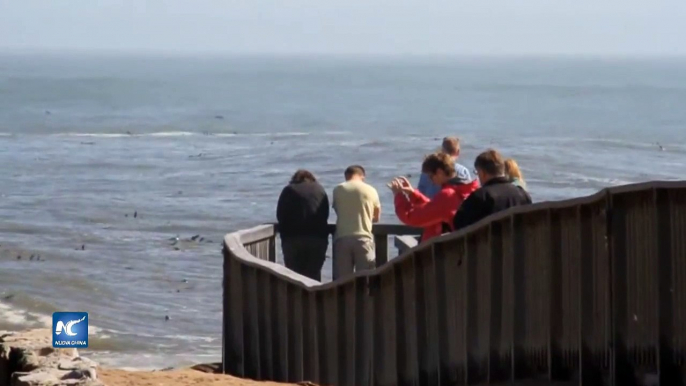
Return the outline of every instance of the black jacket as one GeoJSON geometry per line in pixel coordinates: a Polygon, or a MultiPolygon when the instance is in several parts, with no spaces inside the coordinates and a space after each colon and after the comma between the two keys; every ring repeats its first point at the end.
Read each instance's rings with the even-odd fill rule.
{"type": "Polygon", "coordinates": [[[462,204],[458,210],[453,220],[454,229],[458,230],[473,224],[490,215],[516,206],[531,204],[532,202],[530,195],[523,189],[513,184],[512,181],[504,177],[498,177],[490,180],[481,187],[472,193],[462,204]]]}
{"type": "Polygon", "coordinates": [[[321,185],[316,182],[304,182],[300,183],[287,185],[282,191],[279,198],[277,206],[277,218],[281,237],[328,237],[327,229],[329,213],[329,202],[327,194],[321,185]]]}

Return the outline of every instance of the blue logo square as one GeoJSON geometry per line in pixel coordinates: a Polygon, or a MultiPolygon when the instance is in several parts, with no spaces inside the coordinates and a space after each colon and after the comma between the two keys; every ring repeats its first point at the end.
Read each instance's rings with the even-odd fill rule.
{"type": "Polygon", "coordinates": [[[52,320],[52,338],[54,348],[88,348],[88,312],[54,312],[52,320]]]}

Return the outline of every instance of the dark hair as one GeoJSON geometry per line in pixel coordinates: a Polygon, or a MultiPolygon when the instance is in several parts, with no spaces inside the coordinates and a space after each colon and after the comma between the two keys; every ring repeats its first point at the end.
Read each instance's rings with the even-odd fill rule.
{"type": "Polygon", "coordinates": [[[474,165],[475,169],[480,170],[492,176],[503,176],[505,173],[505,162],[503,158],[497,150],[489,149],[484,152],[478,155],[475,160],[474,165]]]}
{"type": "Polygon", "coordinates": [[[455,172],[454,162],[452,158],[449,154],[442,152],[435,152],[437,153],[430,154],[425,157],[422,166],[422,172],[426,174],[435,174],[438,170],[442,170],[446,175],[450,177],[454,176],[455,172]]]}
{"type": "Polygon", "coordinates": [[[295,184],[305,182],[315,182],[317,181],[315,177],[310,171],[302,169],[298,169],[293,175],[290,182],[291,184],[295,184]]]}
{"type": "Polygon", "coordinates": [[[459,138],[455,137],[446,137],[443,139],[442,146],[442,150],[452,156],[458,153],[460,149],[460,142],[459,138]]]}
{"type": "Polygon", "coordinates": [[[348,167],[347,167],[344,173],[345,178],[348,179],[352,177],[354,175],[366,176],[366,174],[365,170],[362,166],[358,165],[352,165],[348,167]]]}

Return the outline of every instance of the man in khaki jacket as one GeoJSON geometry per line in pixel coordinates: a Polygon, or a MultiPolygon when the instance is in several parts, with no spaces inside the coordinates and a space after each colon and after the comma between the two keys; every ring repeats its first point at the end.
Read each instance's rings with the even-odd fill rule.
{"type": "Polygon", "coordinates": [[[374,240],[372,232],[372,222],[379,222],[381,206],[378,193],[375,188],[364,182],[366,174],[364,168],[358,165],[348,166],[344,173],[346,181],[335,187],[333,191],[333,208],[337,215],[336,231],[334,236],[333,249],[333,280],[350,275],[357,271],[375,268],[375,253],[374,240]]]}

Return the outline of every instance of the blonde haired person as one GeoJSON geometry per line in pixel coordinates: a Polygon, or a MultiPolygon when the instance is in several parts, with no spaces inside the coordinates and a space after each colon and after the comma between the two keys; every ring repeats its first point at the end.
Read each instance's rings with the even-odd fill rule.
{"type": "Polygon", "coordinates": [[[510,158],[505,160],[504,164],[505,166],[505,172],[508,177],[513,180],[513,184],[522,188],[526,190],[527,186],[520,169],[517,163],[514,159],[510,158]]]}

